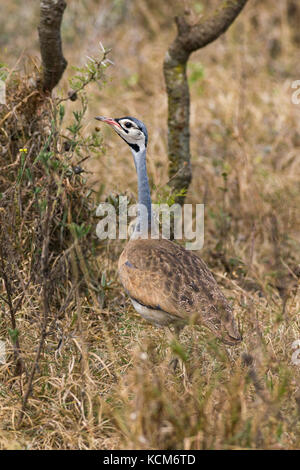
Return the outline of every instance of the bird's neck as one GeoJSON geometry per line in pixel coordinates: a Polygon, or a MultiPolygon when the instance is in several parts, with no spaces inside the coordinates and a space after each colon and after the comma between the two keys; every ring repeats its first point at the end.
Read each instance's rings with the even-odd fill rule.
{"type": "Polygon", "coordinates": [[[146,158],[146,149],[143,149],[138,152],[132,151],[134,158],[136,168],[138,183],[138,202],[141,207],[139,208],[138,213],[138,219],[136,227],[140,233],[146,231],[148,232],[151,225],[152,216],[151,201],[150,189],[149,184],[147,173],[146,158]]]}

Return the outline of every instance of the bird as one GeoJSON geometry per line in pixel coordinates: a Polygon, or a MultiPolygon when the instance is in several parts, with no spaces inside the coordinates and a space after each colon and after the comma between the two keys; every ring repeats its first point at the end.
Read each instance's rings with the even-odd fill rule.
{"type": "Polygon", "coordinates": [[[224,343],[231,346],[238,344],[242,341],[242,337],[238,329],[232,309],[207,265],[199,256],[175,242],[164,238],[151,238],[150,231],[153,214],[149,182],[147,172],[146,157],[148,141],[148,132],[145,123],[134,117],[111,118],[97,115],[96,119],[109,125],[129,146],[134,160],[137,175],[138,191],[138,207],[143,207],[147,210],[138,211],[137,222],[130,238],[119,258],[118,267],[119,277],[125,291],[130,298],[134,309],[146,320],[155,326],[173,328],[177,338],[185,326],[189,324],[206,326],[210,331],[224,343]]]}

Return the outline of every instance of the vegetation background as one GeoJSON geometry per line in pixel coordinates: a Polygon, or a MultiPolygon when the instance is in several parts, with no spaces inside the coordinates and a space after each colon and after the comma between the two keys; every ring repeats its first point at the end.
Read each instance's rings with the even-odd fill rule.
{"type": "MultiPolygon", "coordinates": [[[[300,137],[300,105],[292,104],[292,82],[300,78],[299,37],[300,12],[296,1],[284,0],[280,2],[251,0],[228,31],[215,42],[191,56],[188,70],[191,95],[191,139],[193,180],[187,195],[187,203],[205,203],[205,244],[201,254],[234,307],[245,341],[233,350],[222,345],[203,329],[185,328],[179,344],[171,345],[185,366],[174,375],[168,368],[166,333],[144,322],[133,310],[117,280],[117,258],[124,246],[122,241],[98,242],[94,234],[97,221],[93,213],[99,199],[117,203],[119,193],[136,198],[136,175],[128,148],[106,128],[95,131],[94,115],[135,116],[146,123],[149,133],[148,167],[154,201],[168,200],[167,104],[162,67],[164,55],[175,34],[174,17],[183,2],[150,0],[69,0],[62,24],[63,51],[69,65],[54,95],[60,100],[67,95],[73,74],[86,74],[87,57],[101,56],[100,40],[115,65],[99,69],[100,90],[91,78],[79,100],[58,103],[49,99],[41,108],[29,107],[32,82],[38,80],[40,65],[38,37],[39,2],[3,1],[0,19],[1,73],[7,84],[9,110],[0,108],[1,136],[0,160],[1,228],[0,338],[6,341],[8,361],[0,366],[0,449],[18,449],[295,449],[300,447],[300,365],[292,361],[293,342],[300,339],[299,257],[300,201],[299,159],[300,137]],[[71,66],[84,68],[77,73],[71,66]]],[[[213,9],[218,1],[188,1],[196,16],[213,9]]]]}

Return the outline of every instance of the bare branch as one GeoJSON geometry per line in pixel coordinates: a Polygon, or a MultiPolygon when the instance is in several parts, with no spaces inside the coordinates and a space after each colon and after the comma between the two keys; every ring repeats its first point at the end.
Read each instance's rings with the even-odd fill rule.
{"type": "Polygon", "coordinates": [[[60,30],[64,11],[66,7],[66,3],[65,0],[40,0],[40,23],[38,28],[41,54],[43,65],[43,87],[44,91],[51,92],[53,88],[57,85],[62,76],[67,65],[67,62],[62,53],[62,46],[60,30]]]}
{"type": "MultiPolygon", "coordinates": [[[[192,177],[190,161],[190,143],[189,124],[190,102],[189,90],[186,71],[186,67],[190,54],[198,49],[203,47],[212,42],[225,32],[238,15],[247,2],[247,0],[225,0],[221,5],[213,14],[208,17],[204,17],[201,21],[194,25],[189,24],[184,16],[175,18],[177,29],[177,35],[166,54],[164,62],[164,74],[168,98],[168,145],[169,167],[169,176],[171,179],[171,186],[178,192],[183,189],[188,189],[192,177]]],[[[181,203],[185,200],[183,196],[176,199],[181,203]]]]}
{"type": "Polygon", "coordinates": [[[189,25],[184,16],[175,18],[176,24],[177,24],[178,34],[170,49],[170,54],[177,53],[184,53],[188,55],[197,50],[204,47],[215,40],[226,31],[233,22],[248,1],[246,0],[225,0],[222,4],[213,14],[208,17],[204,17],[197,25],[189,25]],[[178,47],[179,51],[176,50],[178,47]]]}

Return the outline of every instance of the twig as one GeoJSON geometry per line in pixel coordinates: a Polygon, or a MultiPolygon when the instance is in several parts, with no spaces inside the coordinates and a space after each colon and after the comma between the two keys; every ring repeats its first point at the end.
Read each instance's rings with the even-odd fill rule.
{"type": "Polygon", "coordinates": [[[81,92],[89,83],[95,80],[99,71],[101,66],[103,65],[104,61],[109,61],[111,64],[112,62],[107,59],[107,55],[111,52],[111,49],[101,51],[103,52],[103,56],[101,60],[95,60],[91,58],[88,59],[91,60],[96,64],[97,68],[96,70],[90,73],[86,79],[87,80],[84,80],[79,88],[68,94],[68,96],[60,99],[56,100],[56,105],[58,105],[63,102],[73,98],[75,95],[77,98],[77,94],[81,92]]]}
{"type": "MultiPolygon", "coordinates": [[[[40,92],[36,90],[32,92],[20,101],[13,109],[8,112],[0,122],[0,128],[2,125],[10,115],[16,111],[20,106],[28,101],[28,99],[35,95],[39,93],[40,92]]],[[[16,164],[13,164],[6,167],[3,167],[2,170],[9,167],[9,166],[13,166],[16,164]]]]}
{"type": "Polygon", "coordinates": [[[50,230],[53,202],[51,198],[51,188],[49,182],[47,194],[47,210],[44,225],[42,229],[43,241],[41,259],[42,286],[43,308],[43,314],[41,330],[41,335],[33,366],[32,367],[28,382],[26,391],[22,402],[22,406],[17,425],[18,427],[21,425],[25,412],[28,400],[32,390],[33,381],[40,357],[44,344],[45,339],[47,335],[47,324],[50,311],[49,300],[49,252],[50,230]]]}
{"type": "MultiPolygon", "coordinates": [[[[177,35],[167,52],[164,61],[164,75],[168,98],[168,147],[169,169],[169,177],[172,178],[171,183],[176,192],[189,187],[192,178],[190,150],[190,131],[189,127],[190,103],[189,87],[186,72],[187,64],[190,54],[198,49],[202,48],[215,40],[228,29],[248,1],[246,0],[227,0],[222,2],[221,6],[210,16],[202,18],[198,23],[192,25],[186,20],[186,16],[176,17],[177,35]],[[178,172],[179,168],[183,171],[178,172]]],[[[177,202],[184,203],[184,196],[177,197],[177,202]]]]}
{"type": "Polygon", "coordinates": [[[57,85],[61,78],[67,65],[67,62],[63,55],[60,29],[64,11],[66,7],[66,2],[63,0],[40,0],[40,23],[38,28],[41,54],[43,65],[43,87],[44,91],[51,92],[53,88],[57,85]]]}
{"type": "MultiPolygon", "coordinates": [[[[4,258],[2,246],[2,242],[0,245],[1,267],[1,275],[3,279],[7,295],[7,299],[6,302],[9,308],[11,322],[12,328],[15,332],[17,329],[16,319],[15,315],[18,308],[21,303],[20,300],[15,308],[13,306],[11,285],[5,271],[4,258]]],[[[17,334],[12,340],[13,349],[14,353],[15,367],[15,375],[20,375],[24,369],[23,361],[21,357],[21,350],[19,340],[17,334]]]]}
{"type": "Polygon", "coordinates": [[[243,353],[242,356],[242,364],[248,368],[248,376],[249,378],[252,382],[254,386],[256,392],[259,397],[266,403],[270,403],[270,400],[268,396],[265,388],[262,382],[258,377],[257,372],[255,366],[255,361],[253,355],[245,353],[243,353]]]}

